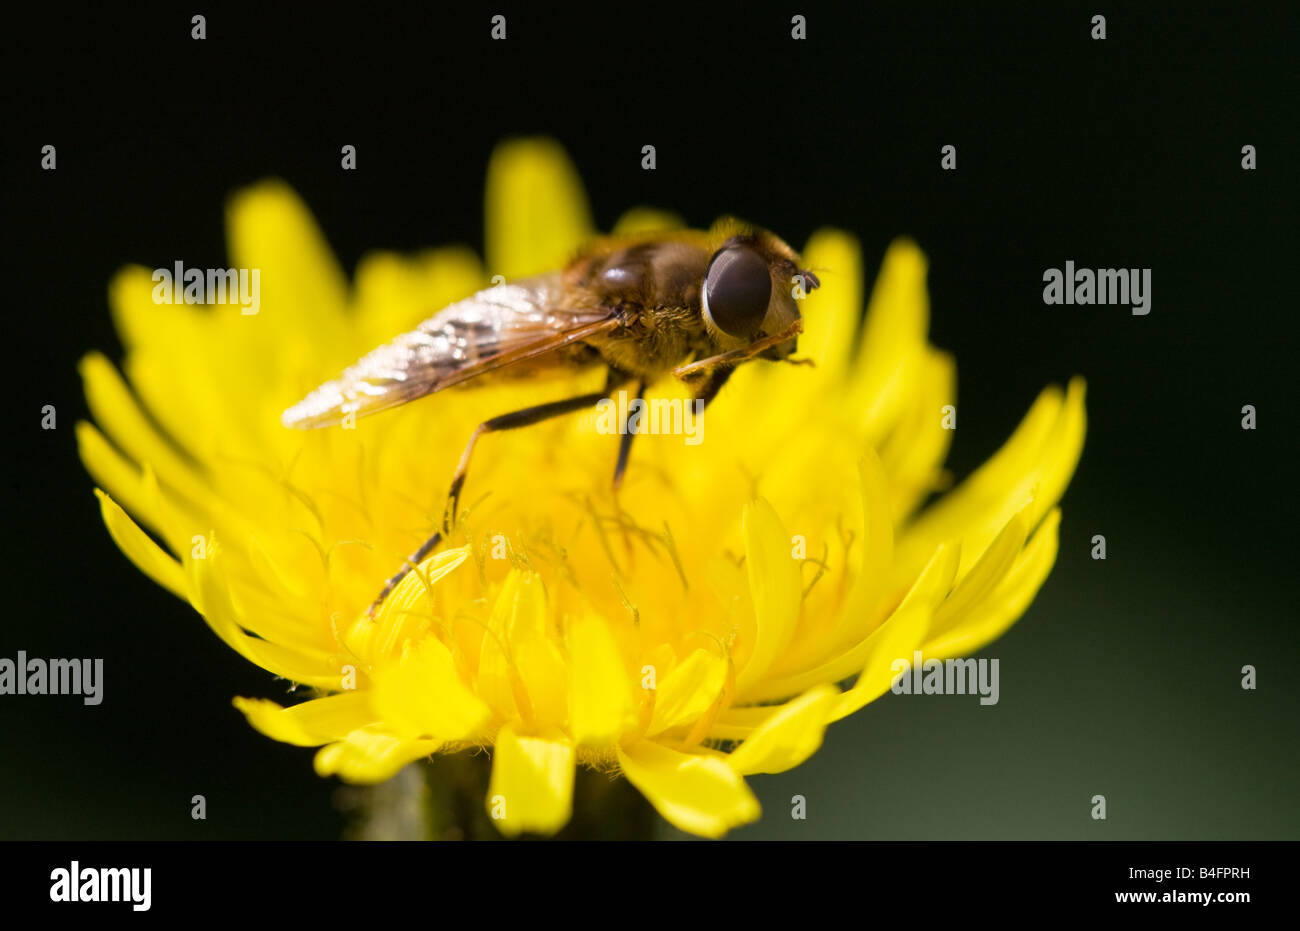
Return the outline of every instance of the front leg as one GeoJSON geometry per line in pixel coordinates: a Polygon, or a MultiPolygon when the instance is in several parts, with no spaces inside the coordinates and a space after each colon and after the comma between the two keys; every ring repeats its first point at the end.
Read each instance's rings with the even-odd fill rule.
{"type": "MultiPolygon", "coordinates": [[[[630,419],[632,415],[631,406],[629,404],[629,421],[623,424],[623,431],[620,440],[619,452],[613,479],[613,488],[616,493],[621,487],[630,454],[631,446],[635,435],[630,428],[630,419]]],[[[643,400],[647,382],[643,380],[638,383],[636,401],[643,400]]]]}
{"type": "Polygon", "coordinates": [[[696,400],[703,400],[705,410],[735,370],[734,367],[722,367],[710,370],[701,378],[694,383],[688,382],[692,386],[696,400]]]}
{"type": "MultiPolygon", "coordinates": [[[[688,376],[685,380],[692,389],[695,400],[703,400],[705,409],[710,404],[735,369],[729,367],[721,367],[693,377],[688,376]]],[[[629,459],[631,447],[635,434],[630,431],[625,423],[613,480],[614,492],[620,490],[629,459]]],[[[643,399],[647,384],[644,380],[639,383],[636,398],[643,399]]]]}
{"type": "Polygon", "coordinates": [[[607,396],[608,388],[606,390],[559,401],[538,405],[492,418],[482,423],[471,434],[453,477],[446,505],[443,528],[428,538],[405,562],[399,571],[389,579],[367,611],[367,616],[373,617],[384,600],[409,572],[433,550],[443,538],[444,531],[449,533],[454,525],[460,494],[467,476],[470,460],[478,439],[482,434],[521,428],[592,406],[607,396]]]}

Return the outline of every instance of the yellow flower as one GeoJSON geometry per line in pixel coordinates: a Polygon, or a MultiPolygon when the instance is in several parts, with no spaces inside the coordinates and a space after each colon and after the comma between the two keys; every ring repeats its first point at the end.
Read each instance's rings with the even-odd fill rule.
{"type": "MultiPolygon", "coordinates": [[[[489,282],[559,266],[591,231],[582,188],[562,152],[546,141],[519,141],[500,148],[489,165],[486,270],[464,249],[366,257],[350,287],[304,206],[283,183],[268,182],[235,196],[227,214],[232,267],[261,269],[261,311],[153,303],[150,270],[130,266],[113,280],[110,300],[126,350],[122,375],[99,353],[81,363],[94,425],[78,424],[78,440],[113,540],[144,573],[194,606],[218,636],[250,661],[320,696],[285,708],[264,699],[235,700],[255,729],[286,743],[317,747],[317,773],[373,783],[430,754],[490,745],[494,763],[486,805],[504,833],[557,831],[569,819],[575,765],[622,772],[674,826],[709,837],[758,818],[760,808],[743,777],[793,768],[818,749],[825,728],[889,690],[895,658],[966,656],[1005,631],[1026,609],[1055,561],[1060,498],[1079,458],[1084,432],[1083,382],[1043,391],[1005,447],[958,487],[920,509],[945,480],[941,465],[954,432],[942,423],[956,391],[953,360],[927,343],[926,258],[906,240],[888,249],[862,324],[862,270],[856,242],[840,231],[818,231],[802,253],[824,284],[801,304],[806,325],[799,349],[816,367],[755,362],[741,366],[706,414],[700,446],[671,435],[640,436],[621,492],[609,485],[618,441],[597,431],[595,410],[482,440],[463,498],[467,510],[455,536],[400,584],[372,621],[363,613],[386,579],[441,520],[448,480],[471,429],[490,416],[600,388],[599,372],[442,393],[342,429],[302,432],[282,428],[279,413],[366,351],[489,282]]],[[[636,210],[620,228],[663,228],[670,216],[636,210]]],[[[651,390],[684,398],[675,382],[651,390]]]]}

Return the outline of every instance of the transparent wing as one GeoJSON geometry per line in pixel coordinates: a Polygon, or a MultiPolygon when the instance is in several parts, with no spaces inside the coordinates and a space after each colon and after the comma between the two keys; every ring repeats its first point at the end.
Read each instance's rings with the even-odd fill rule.
{"type": "Polygon", "coordinates": [[[500,368],[529,360],[613,328],[618,324],[611,312],[604,310],[570,310],[561,306],[560,274],[556,272],[489,288],[444,309],[415,328],[367,354],[333,381],[326,382],[281,415],[285,427],[308,429],[335,425],[349,415],[364,416],[385,410],[500,368]]]}

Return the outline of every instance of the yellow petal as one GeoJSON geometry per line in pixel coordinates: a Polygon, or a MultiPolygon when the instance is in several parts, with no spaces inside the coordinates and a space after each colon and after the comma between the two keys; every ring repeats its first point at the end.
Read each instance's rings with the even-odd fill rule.
{"type": "Polygon", "coordinates": [[[760,814],[760,806],[742,777],[720,757],[681,753],[644,739],[627,748],[619,747],[618,758],[625,775],[667,821],[684,831],[711,838],[719,837],[732,828],[756,820],[760,814]]]}
{"type": "Polygon", "coordinates": [[[959,623],[963,614],[982,601],[1002,582],[1021,550],[1026,536],[1025,520],[1018,514],[1013,516],[967,574],[936,610],[929,632],[931,636],[937,636],[959,623]]]}
{"type": "Polygon", "coordinates": [[[900,609],[911,606],[923,606],[927,611],[934,612],[952,590],[958,567],[961,561],[962,548],[960,543],[942,544],[935,550],[921,574],[911,586],[900,605],[900,609]]]}
{"type": "Polygon", "coordinates": [[[890,582],[894,537],[889,498],[889,481],[882,463],[870,446],[859,467],[862,499],[861,560],[858,566],[853,591],[829,646],[839,647],[846,643],[855,643],[861,640],[879,620],[879,605],[890,582]]]}
{"type": "Polygon", "coordinates": [[[398,658],[407,642],[424,636],[435,613],[430,596],[440,581],[456,570],[470,555],[470,547],[464,546],[442,551],[424,559],[415,571],[409,572],[384,601],[374,619],[363,615],[350,625],[343,641],[354,654],[369,663],[398,658]]]}
{"type": "Polygon", "coordinates": [[[952,356],[928,349],[916,361],[917,374],[911,396],[902,409],[900,418],[883,443],[880,454],[890,478],[891,500],[895,519],[902,522],[930,492],[942,486],[942,464],[956,431],[944,428],[944,406],[956,404],[956,369],[952,356]]]}
{"type": "Polygon", "coordinates": [[[953,626],[930,638],[924,648],[926,655],[938,658],[969,655],[1005,632],[1025,611],[1045,581],[1054,563],[1057,552],[1060,511],[1055,508],[1038,528],[996,590],[953,626]]]}
{"type": "Polygon", "coordinates": [[[94,426],[83,420],[74,425],[79,455],[85,467],[96,483],[116,502],[121,502],[127,512],[138,516],[143,523],[155,531],[160,531],[161,515],[150,509],[148,500],[144,492],[141,468],[122,456],[94,426]]]}
{"type": "Polygon", "coordinates": [[[492,772],[486,807],[499,830],[508,837],[526,831],[542,834],[551,834],[563,827],[571,817],[574,774],[574,755],[572,746],[566,742],[516,735],[510,727],[503,727],[495,742],[492,772]]]}
{"type": "Polygon", "coordinates": [[[1027,524],[1032,527],[1054,506],[1068,482],[1081,450],[1085,428],[1084,382],[1076,377],[1065,392],[1054,386],[1043,391],[1005,445],[959,486],[923,512],[909,530],[905,542],[899,548],[899,564],[903,567],[914,565],[939,542],[955,539],[963,540],[963,558],[958,578],[966,573],[1014,513],[1023,510],[1027,524]]]}
{"type": "Polygon", "coordinates": [[[112,538],[122,552],[143,572],[154,581],[182,599],[188,600],[189,594],[182,566],[153,542],[109,496],[99,489],[94,489],[100,504],[102,518],[112,538]]]}
{"type": "Polygon", "coordinates": [[[249,661],[291,681],[329,690],[340,689],[344,675],[343,662],[326,650],[312,651],[292,648],[247,635],[238,621],[238,613],[231,600],[229,582],[225,575],[225,558],[220,545],[209,544],[206,558],[189,560],[186,565],[190,602],[219,637],[249,661]]]}
{"type": "Polygon", "coordinates": [[[217,433],[231,425],[226,414],[225,392],[212,392],[208,386],[221,383],[212,374],[213,334],[217,318],[204,307],[172,303],[154,304],[152,270],[130,265],[116,274],[110,284],[109,296],[115,324],[127,351],[122,368],[144,408],[198,461],[207,462],[216,445],[229,443],[230,438],[217,433]]]}
{"type": "Polygon", "coordinates": [[[578,745],[593,747],[609,746],[628,724],[633,705],[633,698],[627,670],[617,644],[604,621],[594,615],[580,615],[570,620],[566,633],[570,675],[570,734],[578,745]]]}
{"type": "Polygon", "coordinates": [[[727,673],[727,661],[702,648],[693,651],[666,676],[657,679],[654,710],[647,734],[655,735],[669,728],[695,721],[716,702],[724,687],[727,673]]]}
{"type": "Polygon", "coordinates": [[[490,710],[459,678],[451,652],[436,636],[426,636],[416,643],[408,644],[397,664],[382,665],[375,670],[373,704],[380,717],[396,736],[404,738],[434,738],[448,742],[474,739],[490,716],[490,710]]]}
{"type": "Polygon", "coordinates": [[[680,229],[685,226],[680,216],[672,212],[654,208],[640,207],[631,209],[624,213],[614,225],[612,233],[616,235],[628,235],[640,233],[660,232],[680,229]]]}
{"type": "Polygon", "coordinates": [[[895,424],[916,382],[916,367],[925,349],[929,315],[929,300],[926,288],[927,260],[915,243],[906,239],[898,239],[889,246],[876,279],[866,314],[855,366],[855,382],[850,392],[852,403],[863,411],[862,420],[870,440],[877,445],[895,424]]]}
{"type": "Polygon", "coordinates": [[[531,708],[527,703],[527,697],[509,656],[499,638],[489,631],[482,639],[477,672],[476,691],[488,704],[498,718],[509,720],[518,720],[526,714],[531,716],[531,708]]]}
{"type": "Polygon", "coordinates": [[[828,380],[840,377],[854,350],[862,305],[861,253],[855,237],[837,230],[823,229],[815,232],[801,255],[805,265],[818,275],[822,287],[808,293],[800,308],[805,328],[798,342],[799,354],[816,362],[814,371],[819,380],[828,380]]]}
{"type": "Polygon", "coordinates": [[[889,690],[896,672],[895,662],[903,658],[910,662],[914,652],[922,644],[930,616],[925,606],[909,605],[896,613],[872,635],[873,647],[865,667],[852,688],[838,697],[831,708],[829,720],[839,720],[863,707],[889,690]]]}
{"type": "Polygon", "coordinates": [[[344,344],[345,320],[343,313],[349,286],[329,246],[307,207],[284,182],[272,179],[239,191],[227,205],[228,250],[235,268],[259,269],[260,295],[259,313],[231,323],[262,325],[298,338],[309,332],[313,341],[326,346],[344,344]]]}
{"type": "Polygon", "coordinates": [[[801,594],[799,562],[791,556],[791,539],[771,505],[762,498],[746,506],[743,519],[747,572],[754,611],[755,626],[752,651],[742,663],[737,679],[737,693],[741,696],[766,673],[779,653],[788,643],[798,621],[801,594]]]}
{"type": "Polygon", "coordinates": [[[353,731],[375,723],[379,718],[371,706],[369,694],[358,691],[350,691],[327,697],[308,701],[286,708],[268,700],[237,697],[232,702],[244,714],[250,725],[263,734],[276,740],[299,746],[318,746],[344,738],[353,731]]]}
{"type": "Polygon", "coordinates": [[[727,757],[727,764],[740,774],[784,772],[802,763],[821,746],[828,713],[839,693],[833,685],[825,684],[814,688],[781,707],[747,738],[741,746],[727,757]]]}
{"type": "Polygon", "coordinates": [[[440,746],[439,741],[429,740],[404,741],[371,728],[353,730],[344,740],[323,746],[314,757],[314,768],[320,776],[336,775],[346,782],[361,784],[372,784],[386,781],[410,762],[433,754],[440,746]]]}
{"type": "Polygon", "coordinates": [[[528,634],[542,634],[546,629],[546,601],[542,584],[533,573],[512,569],[501,586],[493,606],[486,635],[483,639],[479,662],[477,690],[499,716],[507,719],[532,718],[533,709],[513,653],[514,639],[524,640],[528,634]]]}
{"type": "Polygon", "coordinates": [[[592,225],[582,184],[563,149],[551,139],[518,139],[501,144],[493,153],[488,169],[485,218],[487,268],[488,276],[503,275],[508,280],[561,268],[591,234],[592,225]]]}
{"type": "MultiPolygon", "coordinates": [[[[765,681],[749,698],[755,701],[786,697],[800,693],[818,682],[838,681],[861,671],[871,655],[878,649],[880,625],[857,644],[816,667],[797,674],[765,681]]],[[[898,614],[905,609],[921,609],[927,618],[949,591],[960,557],[960,546],[940,546],[894,613],[898,614]]],[[[744,713],[749,709],[734,709],[721,715],[720,724],[738,726],[742,731],[726,736],[745,737],[747,732],[743,728],[755,726],[755,721],[744,713]]]]}
{"type": "Polygon", "coordinates": [[[210,493],[194,470],[156,430],[149,422],[115,368],[102,354],[93,352],[82,358],[79,367],[89,408],[99,426],[128,457],[138,463],[149,463],[165,484],[173,487],[192,500],[201,500],[210,493]]]}
{"type": "Polygon", "coordinates": [[[569,675],[567,665],[557,644],[546,635],[524,629],[515,635],[511,643],[511,651],[520,682],[527,694],[534,721],[541,726],[563,727],[568,717],[568,689],[569,675]]]}
{"type": "Polygon", "coordinates": [[[138,265],[128,265],[119,270],[109,282],[109,300],[116,329],[128,354],[159,339],[160,332],[181,315],[189,316],[190,310],[186,305],[155,303],[153,299],[155,284],[152,270],[138,265]]]}

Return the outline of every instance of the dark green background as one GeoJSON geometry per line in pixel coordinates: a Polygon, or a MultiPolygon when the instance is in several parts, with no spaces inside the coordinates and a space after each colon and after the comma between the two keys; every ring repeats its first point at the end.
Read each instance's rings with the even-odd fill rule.
{"type": "Polygon", "coordinates": [[[1090,435],[1064,507],[1059,565],[1024,620],[982,654],[1001,659],[1001,704],[985,709],[972,697],[887,697],[830,730],[823,750],[793,773],[752,779],[766,816],[736,838],[1297,838],[1297,680],[1294,415],[1296,146],[1295,10],[1182,4],[1139,12],[1072,4],[1042,12],[927,7],[883,11],[803,4],[767,11],[750,4],[609,6],[599,15],[513,3],[483,9],[274,13],[208,7],[208,40],[190,41],[189,11],[69,13],[47,6],[26,30],[9,34],[3,150],[9,392],[0,655],[105,657],[105,703],[89,708],[73,697],[0,697],[0,838],[331,838],[341,831],[331,783],[313,775],[309,753],[261,738],[229,704],[234,694],[282,697],[282,686],[226,649],[192,611],[133,570],[109,541],[75,452],[72,423],[86,412],[74,366],[88,349],[120,353],[106,307],[106,283],[121,264],[222,266],[224,199],[239,186],[278,174],[305,197],[349,272],[366,250],[482,242],[482,181],[491,147],[507,135],[549,133],[564,143],[585,179],[600,226],[638,203],[673,208],[697,226],[736,212],[798,244],[825,224],[859,236],[871,277],[892,237],[910,233],[931,257],[932,341],[958,357],[960,424],[949,465],[962,477],[998,447],[1043,385],[1080,373],[1089,378],[1090,435]],[[1076,264],[1153,268],[1153,311],[1042,305],[1042,271],[1076,264]],[[508,40],[488,41],[490,13],[508,15],[508,40]],[[338,170],[341,144],[358,146],[360,171],[338,170]],[[790,13],[808,16],[808,41],[789,40],[790,13]],[[39,171],[40,146],[58,145],[58,171],[39,171]],[[940,172],[939,147],[957,145],[958,171],[940,172]],[[58,431],[39,430],[41,405],[58,406],[58,431]],[[1091,42],[1089,18],[1105,12],[1109,38],[1091,42]],[[789,820],[791,795],[807,796],[808,821],[789,820]],[[1088,558],[1092,534],[1107,535],[1109,559],[1088,558]],[[207,796],[208,821],[190,821],[189,798],[207,796]],[[1240,430],[1242,404],[1258,407],[1259,430],[1240,430]],[[1240,170],[1240,147],[1257,146],[1259,170],[1240,170]],[[1090,797],[1107,796],[1109,820],[1090,820],[1090,797]],[[640,147],[657,146],[658,170],[640,170],[640,147]],[[1245,663],[1259,668],[1258,691],[1239,688],[1245,663]]]}

